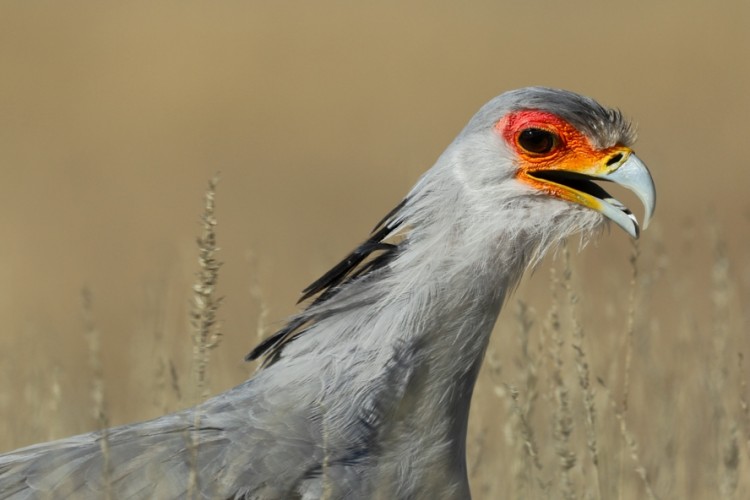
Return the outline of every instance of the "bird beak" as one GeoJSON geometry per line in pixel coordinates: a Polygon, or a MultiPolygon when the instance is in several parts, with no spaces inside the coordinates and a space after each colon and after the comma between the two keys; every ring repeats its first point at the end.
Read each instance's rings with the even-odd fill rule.
{"type": "MultiPolygon", "coordinates": [[[[592,176],[601,180],[613,182],[630,190],[636,195],[644,206],[643,229],[647,228],[655,210],[656,200],[656,194],[654,182],[647,167],[634,153],[630,152],[624,160],[611,171],[600,177],[592,176]]],[[[629,209],[613,197],[601,200],[601,213],[620,226],[634,238],[639,238],[639,231],[638,221],[629,209]]]]}
{"type": "Polygon", "coordinates": [[[613,197],[593,181],[612,182],[628,189],[636,195],[644,206],[643,229],[647,228],[655,210],[656,196],[654,182],[646,165],[628,148],[621,147],[611,151],[602,159],[589,167],[561,168],[547,168],[535,170],[527,170],[526,174],[534,179],[535,184],[541,182],[543,189],[551,195],[585,206],[599,212],[622,228],[632,237],[638,239],[640,232],[640,228],[637,219],[625,205],[613,197]]]}

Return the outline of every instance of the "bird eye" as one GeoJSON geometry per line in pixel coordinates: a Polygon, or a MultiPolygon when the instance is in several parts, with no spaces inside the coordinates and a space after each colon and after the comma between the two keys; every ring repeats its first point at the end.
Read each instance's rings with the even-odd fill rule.
{"type": "Polygon", "coordinates": [[[517,140],[519,145],[527,152],[535,154],[548,154],[557,145],[558,139],[556,135],[546,130],[535,128],[529,128],[521,131],[517,140]]]}

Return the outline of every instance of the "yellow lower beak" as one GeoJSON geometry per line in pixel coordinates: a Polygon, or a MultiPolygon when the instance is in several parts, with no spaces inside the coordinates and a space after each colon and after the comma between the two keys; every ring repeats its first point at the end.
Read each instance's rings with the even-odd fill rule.
{"type": "Polygon", "coordinates": [[[546,169],[526,172],[534,179],[554,186],[554,195],[567,200],[590,208],[599,212],[622,228],[634,238],[639,238],[640,228],[637,219],[627,207],[591,181],[600,181],[613,182],[630,190],[638,197],[644,206],[643,229],[647,227],[655,211],[656,197],[654,182],[646,165],[629,149],[624,149],[618,161],[602,165],[598,164],[590,167],[574,170],[546,169]]]}

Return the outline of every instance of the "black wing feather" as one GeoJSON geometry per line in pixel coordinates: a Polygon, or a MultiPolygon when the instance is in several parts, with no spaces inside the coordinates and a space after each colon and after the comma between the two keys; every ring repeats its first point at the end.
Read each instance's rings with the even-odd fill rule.
{"type": "Polygon", "coordinates": [[[387,266],[396,255],[400,246],[382,241],[403,223],[395,216],[404,206],[408,199],[404,199],[381,220],[374,228],[369,238],[356,248],[345,258],[322,276],[303,290],[299,303],[318,295],[312,303],[301,313],[290,320],[283,328],[264,340],[244,358],[248,361],[255,360],[266,355],[266,363],[273,361],[284,344],[306,331],[305,325],[315,321],[315,315],[306,314],[310,307],[319,305],[330,299],[340,290],[342,286],[356,279],[361,279],[377,270],[387,266]],[[364,261],[378,252],[382,252],[370,260],[364,261]]]}

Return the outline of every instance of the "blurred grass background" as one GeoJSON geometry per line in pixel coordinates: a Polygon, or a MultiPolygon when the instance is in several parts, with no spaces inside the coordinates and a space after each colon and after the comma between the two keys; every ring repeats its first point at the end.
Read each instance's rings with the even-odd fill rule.
{"type": "Polygon", "coordinates": [[[530,401],[528,366],[539,366],[537,411],[524,410],[536,430],[545,461],[539,475],[554,482],[546,491],[563,492],[554,449],[555,387],[549,343],[549,307],[561,309],[568,336],[560,350],[572,394],[577,383],[570,335],[579,316],[599,410],[600,466],[587,459],[583,419],[574,422],[577,456],[572,483],[579,497],[587,496],[593,469],[601,472],[603,498],[643,498],[648,489],[634,468],[642,466],[657,497],[742,498],[750,489],[746,372],[737,357],[750,352],[747,333],[750,284],[747,118],[750,107],[750,4],[741,1],[716,3],[673,1],[614,5],[585,2],[290,2],[0,2],[0,281],[0,450],[94,429],[98,424],[91,411],[92,369],[84,319],[89,313],[99,336],[106,409],[112,425],[147,418],[188,404],[190,337],[187,324],[190,287],[195,275],[201,199],[208,179],[220,170],[217,206],[220,246],[223,343],[211,356],[211,386],[214,393],[241,382],[255,367],[242,363],[243,354],[295,310],[296,293],[359,242],[429,166],[482,103],[505,90],[532,84],[568,88],[620,108],[640,125],[637,152],[653,171],[659,194],[656,224],[642,238],[635,289],[630,287],[632,245],[618,229],[572,258],[577,306],[550,277],[550,267],[563,276],[561,258],[551,259],[527,280],[503,314],[474,400],[470,454],[475,497],[490,498],[545,496],[543,488],[523,490],[519,470],[529,470],[509,392],[512,384],[526,406],[530,401]],[[532,307],[533,325],[519,329],[513,315],[519,298],[532,307]],[[609,400],[620,402],[629,383],[629,407],[619,421],[609,400]],[[620,428],[621,420],[639,445],[639,466],[620,428]],[[525,334],[534,347],[529,362],[521,346],[525,334]],[[91,306],[82,307],[82,289],[90,290],[91,306]],[[595,380],[602,377],[612,397],[595,380]]]}

